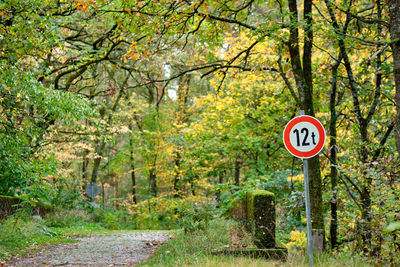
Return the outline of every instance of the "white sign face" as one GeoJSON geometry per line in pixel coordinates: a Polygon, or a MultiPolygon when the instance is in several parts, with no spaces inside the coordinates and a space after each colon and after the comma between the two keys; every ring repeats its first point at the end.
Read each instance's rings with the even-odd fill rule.
{"type": "Polygon", "coordinates": [[[290,121],[286,126],[284,130],[283,137],[284,143],[287,150],[292,154],[297,157],[302,158],[310,158],[318,154],[322,149],[324,145],[325,141],[325,131],[321,123],[313,117],[304,115],[295,118],[290,121]]]}
{"type": "Polygon", "coordinates": [[[308,152],[313,150],[317,145],[319,141],[319,136],[317,127],[312,124],[313,123],[305,122],[300,122],[293,127],[290,132],[289,139],[290,137],[290,142],[295,149],[302,152],[308,152]]]}

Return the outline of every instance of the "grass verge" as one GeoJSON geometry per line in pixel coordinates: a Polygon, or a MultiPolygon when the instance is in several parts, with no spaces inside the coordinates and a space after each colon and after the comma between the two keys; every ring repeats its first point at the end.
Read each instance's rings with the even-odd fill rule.
{"type": "MultiPolygon", "coordinates": [[[[182,230],[175,231],[176,238],[160,247],[151,258],[138,266],[219,266],[283,266],[309,266],[307,256],[302,250],[289,250],[289,257],[287,262],[273,261],[243,257],[225,256],[215,256],[211,254],[214,249],[230,245],[238,247],[251,245],[249,238],[237,222],[215,218],[205,229],[199,229],[186,233],[182,230]]],[[[93,222],[83,214],[74,212],[53,215],[45,220],[35,216],[27,222],[17,217],[11,217],[7,220],[0,222],[0,261],[8,260],[17,255],[23,255],[34,251],[46,245],[69,242],[74,242],[73,236],[84,236],[96,233],[106,234],[120,232],[120,230],[110,230],[98,223],[93,222]]],[[[324,254],[316,255],[314,259],[314,266],[372,266],[360,258],[343,253],[338,255],[324,254]]]]}
{"type": "Polygon", "coordinates": [[[79,236],[83,236],[102,232],[106,233],[111,231],[98,224],[85,219],[80,213],[72,210],[69,214],[65,213],[61,215],[53,214],[45,220],[38,216],[29,217],[17,215],[11,216],[6,220],[0,222],[0,261],[4,261],[12,259],[15,255],[24,255],[37,250],[45,245],[49,245],[61,243],[67,243],[76,242],[72,237],[79,236]],[[63,216],[63,224],[58,224],[56,219],[63,216]]]}
{"type": "MultiPolygon", "coordinates": [[[[111,224],[107,222],[95,220],[93,214],[89,214],[84,210],[65,210],[49,214],[43,218],[36,216],[30,217],[22,214],[18,214],[11,216],[6,220],[0,222],[0,267],[4,261],[8,261],[19,255],[25,255],[47,247],[53,245],[61,243],[71,243],[75,242],[75,237],[81,237],[96,234],[110,234],[130,231],[131,229],[124,229],[124,225],[111,224]]],[[[169,233],[175,233],[172,231],[166,231],[169,233]]],[[[147,230],[138,230],[144,232],[147,230]]]]}
{"type": "Polygon", "coordinates": [[[229,230],[236,226],[235,222],[222,220],[218,219],[210,222],[209,226],[204,230],[198,230],[186,233],[183,230],[176,233],[176,238],[161,246],[150,259],[138,265],[139,266],[183,266],[197,262],[206,260],[214,249],[229,244],[230,240],[229,235],[229,230]]]}
{"type": "MultiPolygon", "coordinates": [[[[204,230],[199,230],[188,233],[182,231],[178,232],[176,238],[165,244],[154,253],[152,257],[137,266],[182,266],[227,267],[229,266],[236,267],[248,266],[248,267],[271,266],[287,267],[292,266],[309,266],[307,254],[301,250],[290,250],[288,260],[285,262],[244,257],[228,256],[222,255],[217,257],[211,253],[214,249],[229,245],[233,242],[238,246],[240,242],[234,238],[237,236],[236,232],[240,232],[241,228],[237,222],[218,219],[211,222],[208,228],[204,230]]],[[[338,255],[324,254],[315,255],[314,260],[314,266],[340,267],[345,266],[359,267],[370,266],[366,261],[358,257],[343,253],[338,255]]],[[[242,241],[246,242],[245,237],[242,241]]]]}
{"type": "Polygon", "coordinates": [[[0,223],[0,260],[8,260],[17,255],[23,255],[35,250],[44,244],[51,244],[63,242],[73,242],[65,236],[60,234],[36,220],[28,221],[22,221],[15,218],[10,218],[0,223]]]}
{"type": "MultiPolygon", "coordinates": [[[[255,259],[243,257],[215,256],[210,256],[203,260],[195,262],[196,263],[185,265],[186,266],[193,266],[212,267],[216,266],[221,267],[240,267],[244,266],[249,267],[263,267],[261,266],[270,267],[309,267],[308,260],[304,255],[295,252],[291,252],[287,262],[274,261],[270,261],[262,259],[255,259]]],[[[357,267],[361,267],[374,266],[359,258],[345,254],[337,256],[333,256],[329,254],[325,254],[316,255],[314,258],[314,267],[342,267],[346,266],[357,267]]]]}

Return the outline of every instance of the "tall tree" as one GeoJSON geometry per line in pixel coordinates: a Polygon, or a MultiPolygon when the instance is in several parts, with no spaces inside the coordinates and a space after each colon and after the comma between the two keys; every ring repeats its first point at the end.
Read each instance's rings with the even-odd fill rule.
{"type": "Polygon", "coordinates": [[[395,98],[395,102],[396,106],[397,114],[395,118],[395,126],[396,145],[398,153],[400,154],[400,1],[392,0],[388,2],[390,22],[390,26],[389,26],[392,44],[393,66],[394,78],[396,91],[395,98]]]}
{"type": "MultiPolygon", "coordinates": [[[[379,137],[376,133],[374,137],[380,139],[377,147],[371,146],[371,125],[376,118],[382,102],[382,89],[384,85],[381,53],[380,44],[380,38],[382,34],[382,28],[379,22],[374,30],[376,30],[378,42],[372,44],[377,46],[378,53],[370,58],[375,58],[375,80],[368,83],[373,93],[365,94],[364,88],[358,80],[355,71],[356,68],[350,58],[351,48],[346,43],[347,34],[346,34],[349,23],[354,17],[363,22],[363,19],[352,14],[349,11],[352,6],[352,2],[347,6],[346,15],[346,21],[343,26],[340,26],[332,4],[329,0],[325,0],[330,19],[331,24],[337,37],[337,43],[340,55],[339,59],[343,60],[343,64],[347,74],[348,86],[350,90],[355,119],[356,119],[359,142],[359,146],[357,150],[359,160],[364,168],[355,179],[357,181],[352,180],[349,176],[343,175],[352,186],[358,196],[358,200],[352,196],[360,209],[361,217],[359,224],[361,239],[359,246],[367,253],[371,252],[372,234],[372,185],[374,177],[368,174],[367,168],[373,168],[372,164],[378,160],[382,153],[382,148],[385,144],[393,128],[393,124],[385,125],[385,130],[379,137]]],[[[382,10],[380,0],[376,0],[376,11],[377,21],[381,22],[382,10]]],[[[357,40],[363,40],[361,37],[357,40]]]]}
{"type": "MultiPolygon", "coordinates": [[[[305,111],[305,115],[315,116],[313,101],[313,85],[312,58],[313,36],[312,0],[305,0],[303,13],[304,15],[304,37],[303,56],[301,60],[300,52],[299,27],[297,1],[293,0],[289,0],[288,2],[290,14],[290,25],[289,27],[290,35],[288,43],[292,68],[298,91],[300,102],[300,108],[305,111]]],[[[322,206],[322,181],[320,169],[320,161],[318,157],[314,157],[309,160],[310,192],[311,212],[312,220],[313,238],[318,239],[317,243],[323,244],[324,240],[324,224],[322,206]]]]}

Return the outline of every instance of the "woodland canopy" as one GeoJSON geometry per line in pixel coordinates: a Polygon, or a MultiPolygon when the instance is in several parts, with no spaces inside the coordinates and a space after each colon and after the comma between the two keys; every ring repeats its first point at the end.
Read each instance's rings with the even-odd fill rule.
{"type": "Polygon", "coordinates": [[[41,202],[63,210],[82,207],[115,209],[134,228],[178,228],[189,215],[204,209],[216,216],[224,216],[235,200],[251,189],[264,189],[276,193],[278,205],[277,232],[282,243],[286,244],[294,233],[305,230],[302,161],[288,154],[282,142],[282,132],[287,122],[303,110],[321,121],[327,132],[327,141],[320,155],[310,160],[312,228],[324,234],[326,249],[350,251],[388,262],[399,261],[400,181],[399,174],[400,124],[400,1],[326,0],[283,1],[237,0],[162,0],[146,1],[124,0],[107,1],[101,0],[7,0],[0,3],[0,195],[20,197],[29,203],[41,202]],[[85,195],[85,187],[92,182],[100,186],[100,195],[93,201],[85,195]]]}

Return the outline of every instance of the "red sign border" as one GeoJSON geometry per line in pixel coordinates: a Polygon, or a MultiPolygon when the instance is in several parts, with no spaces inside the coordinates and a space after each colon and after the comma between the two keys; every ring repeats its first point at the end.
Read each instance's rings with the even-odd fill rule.
{"type": "Polygon", "coordinates": [[[311,116],[305,115],[300,116],[296,117],[289,121],[285,127],[283,134],[283,138],[284,144],[286,148],[290,153],[296,157],[306,159],[311,158],[318,154],[323,148],[326,140],[326,136],[324,128],[320,121],[315,118],[311,116]],[[301,122],[308,122],[314,125],[317,129],[320,137],[317,146],[312,150],[307,152],[303,152],[298,150],[294,148],[290,142],[289,134],[291,130],[294,126],[301,122]]]}

